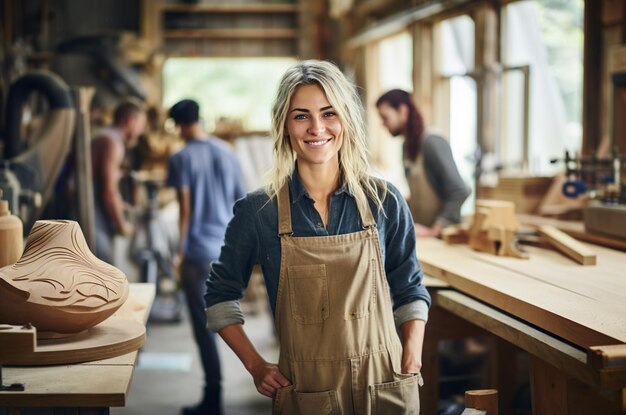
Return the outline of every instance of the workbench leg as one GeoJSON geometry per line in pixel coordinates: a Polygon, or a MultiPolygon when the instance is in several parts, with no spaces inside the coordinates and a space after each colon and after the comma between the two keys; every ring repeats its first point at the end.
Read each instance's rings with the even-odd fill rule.
{"type": "Polygon", "coordinates": [[[516,389],[517,381],[517,348],[513,345],[505,340],[497,336],[490,336],[489,342],[492,352],[490,355],[490,380],[492,387],[497,387],[498,391],[498,403],[500,415],[509,415],[513,413],[513,401],[516,389]]]}
{"type": "MultiPolygon", "coordinates": [[[[439,337],[432,335],[425,335],[423,350],[423,360],[422,375],[424,379],[424,384],[420,391],[420,404],[421,414],[426,415],[435,415],[438,411],[439,389],[439,358],[438,349],[439,337]]],[[[429,324],[433,321],[429,319],[429,324]]]]}
{"type": "Polygon", "coordinates": [[[537,357],[529,355],[533,415],[541,415],[545,414],[556,415],[623,415],[623,390],[605,391],[598,391],[565,374],[537,357]]]}
{"type": "Polygon", "coordinates": [[[567,376],[557,369],[538,358],[530,354],[529,359],[529,365],[533,415],[549,414],[552,415],[568,415],[567,408],[567,376]]]}
{"type": "Polygon", "coordinates": [[[423,350],[423,362],[422,375],[424,379],[424,385],[421,389],[420,397],[421,415],[436,415],[438,412],[439,390],[440,373],[439,372],[439,343],[441,340],[456,339],[461,339],[474,336],[482,336],[488,333],[467,321],[462,319],[438,306],[432,306],[429,312],[429,319],[426,329],[423,350]]]}

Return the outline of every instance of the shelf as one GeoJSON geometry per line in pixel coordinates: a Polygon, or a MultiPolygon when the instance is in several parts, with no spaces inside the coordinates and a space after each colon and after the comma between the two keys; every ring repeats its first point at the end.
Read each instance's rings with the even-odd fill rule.
{"type": "Polygon", "coordinates": [[[294,39],[298,37],[298,31],[294,29],[170,29],[163,32],[164,39],[187,39],[191,38],[202,39],[294,39]]]}
{"type": "Polygon", "coordinates": [[[215,13],[294,13],[299,11],[299,5],[290,3],[277,4],[253,3],[245,3],[241,4],[161,4],[161,12],[192,12],[215,13]]]}

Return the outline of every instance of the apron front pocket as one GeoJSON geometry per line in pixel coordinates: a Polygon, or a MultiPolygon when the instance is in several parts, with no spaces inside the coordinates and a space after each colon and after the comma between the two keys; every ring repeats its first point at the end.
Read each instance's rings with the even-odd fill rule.
{"type": "Polygon", "coordinates": [[[369,388],[373,415],[395,414],[402,415],[419,415],[420,407],[418,384],[421,384],[421,375],[403,375],[395,375],[402,377],[400,380],[378,384],[370,385],[369,388]]]}
{"type": "Polygon", "coordinates": [[[273,414],[276,415],[338,415],[340,414],[336,391],[333,390],[320,392],[296,392],[294,384],[277,390],[273,405],[273,414]]]}
{"type": "Polygon", "coordinates": [[[298,322],[302,324],[315,324],[323,322],[329,315],[329,306],[328,285],[326,271],[326,267],[323,263],[316,265],[296,265],[288,267],[288,277],[290,304],[293,318],[298,322]]]}

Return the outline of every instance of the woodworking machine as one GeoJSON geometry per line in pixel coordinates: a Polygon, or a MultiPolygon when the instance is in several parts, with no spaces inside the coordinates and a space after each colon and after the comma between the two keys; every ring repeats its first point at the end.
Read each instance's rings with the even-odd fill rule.
{"type": "Polygon", "coordinates": [[[615,147],[608,158],[600,158],[595,156],[573,157],[566,151],[564,159],[552,159],[551,163],[564,162],[567,180],[563,185],[563,194],[568,197],[573,198],[584,196],[588,197],[589,201],[583,210],[583,220],[587,231],[609,235],[615,237],[626,239],[626,183],[623,176],[626,164],[626,155],[620,155],[615,147]]]}

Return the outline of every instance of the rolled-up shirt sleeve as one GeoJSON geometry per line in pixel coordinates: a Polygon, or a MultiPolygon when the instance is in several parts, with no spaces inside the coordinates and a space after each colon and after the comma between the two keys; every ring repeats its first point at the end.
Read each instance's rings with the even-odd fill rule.
{"type": "Polygon", "coordinates": [[[390,185],[390,190],[395,196],[387,195],[385,202],[386,225],[385,238],[385,269],[394,305],[394,317],[398,326],[409,320],[427,320],[429,307],[431,301],[430,296],[423,283],[423,272],[416,255],[416,240],[413,222],[409,209],[404,199],[396,188],[390,185]]]}
{"type": "Polygon", "coordinates": [[[205,294],[207,322],[207,327],[212,331],[217,331],[231,324],[243,324],[244,320],[239,303],[248,284],[253,266],[258,262],[259,240],[255,217],[252,207],[246,197],[236,202],[234,209],[234,215],[227,228],[219,259],[212,264],[212,269],[206,284],[207,289],[205,294]]]}

